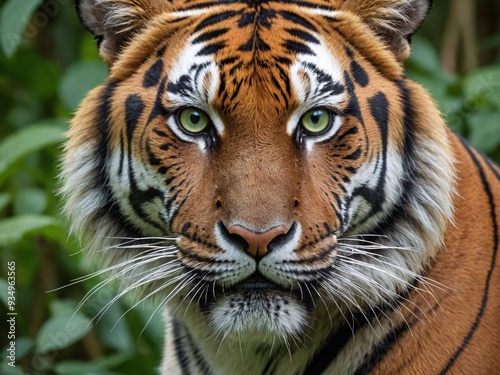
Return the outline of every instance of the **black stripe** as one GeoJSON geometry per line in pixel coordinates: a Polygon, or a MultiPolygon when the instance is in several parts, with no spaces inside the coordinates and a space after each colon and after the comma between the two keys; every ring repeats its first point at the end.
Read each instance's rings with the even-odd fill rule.
{"type": "Polygon", "coordinates": [[[380,133],[382,151],[379,160],[382,164],[380,168],[380,173],[375,189],[365,185],[355,189],[352,195],[353,197],[362,196],[371,206],[370,211],[361,220],[357,221],[356,225],[362,225],[375,215],[381,212],[383,205],[386,200],[385,185],[386,181],[387,165],[388,131],[389,105],[386,95],[380,92],[368,99],[369,106],[371,114],[378,126],[380,133]]]}
{"type": "MultiPolygon", "coordinates": [[[[153,166],[159,166],[161,163],[161,159],[156,158],[156,157],[151,148],[151,146],[149,140],[146,143],[146,152],[148,156],[148,160],[150,165],[153,166]]],[[[121,164],[120,167],[121,169],[121,164]]]]}
{"type": "MultiPolygon", "coordinates": [[[[371,64],[382,76],[387,76],[383,73],[384,71],[384,65],[383,60],[379,61],[368,56],[365,51],[358,48],[354,44],[349,44],[349,47],[353,48],[371,64]]],[[[347,41],[352,40],[352,36],[351,38],[336,27],[332,27],[335,25],[332,23],[330,23],[331,27],[330,32],[334,32],[338,33],[342,40],[346,40],[347,41]]],[[[347,20],[338,20],[337,25],[340,24],[347,23],[347,20]]],[[[350,29],[349,25],[347,25],[343,28],[350,29]]]]}
{"type": "Polygon", "coordinates": [[[167,91],[168,91],[173,94],[181,95],[189,97],[191,97],[192,92],[193,94],[192,80],[191,76],[185,74],[181,76],[180,76],[178,80],[174,83],[175,82],[169,82],[167,86],[167,91]]]}
{"type": "Polygon", "coordinates": [[[356,188],[352,195],[355,197],[359,195],[364,197],[371,205],[370,211],[366,216],[364,221],[380,211],[385,200],[385,188],[387,165],[388,130],[389,104],[386,97],[383,93],[380,92],[368,100],[370,111],[379,128],[382,148],[381,157],[382,164],[379,178],[376,186],[374,189],[364,186],[356,188]]]}
{"type": "Polygon", "coordinates": [[[317,56],[316,55],[312,49],[308,47],[305,43],[292,40],[286,40],[282,45],[289,53],[296,54],[302,54],[306,55],[317,56]]]}
{"type": "Polygon", "coordinates": [[[327,94],[331,96],[342,94],[345,90],[344,86],[338,82],[334,82],[333,78],[330,74],[320,69],[316,64],[308,63],[304,65],[310,69],[315,74],[317,81],[322,84],[318,86],[315,91],[317,94],[319,87],[321,87],[320,94],[327,94]]]}
{"type": "Polygon", "coordinates": [[[395,329],[386,335],[382,341],[377,347],[372,354],[352,375],[364,375],[369,373],[382,359],[392,348],[396,344],[399,337],[407,331],[408,331],[410,326],[408,322],[404,322],[395,329]]]}
{"type": "Polygon", "coordinates": [[[363,68],[356,60],[352,60],[350,66],[351,74],[356,82],[356,84],[357,82],[360,86],[365,87],[368,85],[369,81],[369,77],[365,70],[363,68]]]}
{"type": "MultiPolygon", "coordinates": [[[[161,83],[159,87],[153,107],[150,114],[149,115],[147,122],[148,126],[157,116],[164,115],[164,117],[167,113],[167,111],[165,107],[164,107],[162,103],[162,99],[165,89],[167,78],[164,78],[161,83]]],[[[152,130],[157,134],[161,136],[166,136],[165,132],[160,132],[156,129],[152,130]]]]}
{"type": "Polygon", "coordinates": [[[211,44],[208,44],[200,50],[197,54],[197,56],[201,56],[214,55],[226,46],[225,42],[221,41],[220,42],[216,42],[211,44]]]}
{"type": "Polygon", "coordinates": [[[113,197],[110,185],[108,169],[109,153],[110,149],[109,144],[109,139],[111,123],[110,124],[111,101],[117,88],[117,82],[109,82],[102,91],[100,101],[101,104],[98,109],[97,121],[98,139],[98,152],[96,156],[98,165],[95,170],[99,172],[95,174],[95,186],[98,186],[105,196],[105,205],[96,212],[95,218],[100,218],[109,216],[116,225],[127,233],[131,237],[141,237],[138,233],[121,215],[120,210],[113,197]]]}
{"type": "Polygon", "coordinates": [[[320,44],[320,41],[315,37],[311,34],[302,30],[295,28],[285,28],[285,31],[291,35],[301,39],[306,42],[310,42],[316,44],[320,44]]]}
{"type": "Polygon", "coordinates": [[[338,136],[335,143],[338,145],[346,137],[350,135],[354,135],[358,134],[359,131],[357,126],[352,126],[352,127],[340,134],[338,136]]]}
{"type": "Polygon", "coordinates": [[[193,40],[192,43],[196,44],[197,43],[206,42],[216,38],[227,33],[230,30],[227,28],[221,28],[223,29],[218,29],[200,34],[200,35],[193,40]]]}
{"type": "Polygon", "coordinates": [[[463,146],[468,153],[476,167],[487,197],[490,208],[490,213],[493,229],[493,254],[485,283],[484,292],[480,307],[475,319],[469,331],[463,340],[461,344],[440,373],[442,375],[447,373],[453,366],[459,357],[467,347],[479,325],[484,314],[486,306],[488,301],[491,277],[496,265],[496,261],[499,244],[499,240],[498,225],[496,213],[496,207],[493,195],[489,184],[481,164],[467,142],[460,138],[460,140],[463,146]]]}
{"type": "Polygon", "coordinates": [[[136,94],[130,94],[125,101],[125,116],[127,140],[128,144],[127,150],[128,160],[128,173],[130,185],[130,193],[128,197],[129,204],[138,218],[155,228],[161,231],[164,229],[161,225],[148,218],[143,206],[145,202],[150,201],[156,198],[163,199],[163,194],[160,190],[153,188],[149,188],[145,190],[141,190],[138,186],[132,165],[132,145],[133,133],[140,118],[144,111],[145,106],[140,96],[136,94]]]}
{"type": "Polygon", "coordinates": [[[246,1],[238,0],[218,0],[216,1],[206,1],[208,2],[197,3],[193,5],[187,6],[182,8],[182,10],[190,10],[197,9],[210,8],[219,6],[223,5],[242,4],[247,4],[246,1]]]}
{"type": "Polygon", "coordinates": [[[255,21],[256,15],[255,11],[250,13],[247,13],[242,15],[242,16],[238,21],[238,28],[244,28],[250,25],[253,25],[255,21]]]}
{"type": "Polygon", "coordinates": [[[125,153],[124,144],[124,139],[122,131],[120,134],[120,148],[119,146],[120,152],[119,164],[118,175],[120,176],[122,175],[124,166],[124,157],[125,153]]]}
{"type": "MultiPolygon", "coordinates": [[[[411,312],[411,317],[402,323],[390,332],[386,334],[369,356],[365,360],[352,375],[364,375],[370,372],[398,342],[399,337],[400,338],[416,324],[423,321],[422,317],[417,317],[422,311],[421,307],[416,306],[411,312]]],[[[424,317],[434,314],[436,309],[440,307],[442,301],[437,301],[425,312],[421,314],[424,317]]],[[[409,293],[401,296],[399,303],[410,298],[409,293]]],[[[401,373],[400,369],[393,373],[401,373]]],[[[394,312],[396,306],[391,308],[394,312]]],[[[412,288],[416,290],[418,288],[412,288]]]]}
{"type": "MultiPolygon", "coordinates": [[[[276,64],[275,67],[279,72],[279,75],[285,84],[286,94],[287,92],[288,96],[291,96],[291,86],[290,79],[288,75],[282,67],[278,64],[276,64]]],[[[286,101],[288,104],[288,99],[286,101]]]]}
{"type": "MultiPolygon", "coordinates": [[[[355,92],[355,86],[352,80],[347,72],[344,72],[344,81],[345,87],[348,93],[349,99],[348,105],[345,110],[345,115],[355,117],[361,124],[364,130],[365,129],[365,125],[362,112],[359,103],[357,96],[355,92]]],[[[368,136],[365,133],[366,146],[368,150],[370,145],[368,136]]]]}
{"type": "Polygon", "coordinates": [[[312,2],[293,0],[281,0],[278,2],[286,4],[292,4],[300,7],[309,8],[316,10],[331,11],[335,11],[339,9],[335,8],[329,7],[322,5],[320,5],[316,2],[312,2]]]}
{"type": "Polygon", "coordinates": [[[283,18],[291,22],[302,26],[314,32],[317,32],[317,29],[310,21],[294,12],[282,11],[278,11],[277,13],[283,18]]]}
{"type": "Polygon", "coordinates": [[[399,202],[394,207],[391,212],[378,227],[374,234],[384,234],[391,230],[390,227],[399,221],[401,216],[408,218],[407,209],[410,199],[413,195],[414,183],[417,174],[415,162],[415,111],[411,97],[410,91],[406,85],[404,80],[396,82],[400,90],[400,99],[403,106],[404,120],[404,130],[403,153],[402,157],[404,176],[402,194],[399,202]]]}
{"type": "MultiPolygon", "coordinates": [[[[199,264],[214,264],[219,265],[222,263],[236,263],[233,261],[225,260],[223,261],[211,258],[204,257],[200,255],[194,254],[183,250],[179,247],[178,251],[180,255],[184,258],[190,259],[195,261],[199,264]]],[[[212,248],[213,249],[219,249],[219,247],[204,241],[199,240],[195,241],[192,237],[185,235],[182,236],[194,242],[202,244],[212,248]]],[[[206,272],[219,273],[216,271],[208,271],[202,270],[199,272],[206,272]]]]}
{"type": "Polygon", "coordinates": [[[354,152],[349,155],[346,156],[341,159],[345,160],[358,160],[362,153],[362,148],[360,147],[358,147],[354,152]]]}
{"type": "MultiPolygon", "coordinates": [[[[174,209],[174,211],[169,218],[169,227],[172,228],[174,220],[175,220],[180,212],[181,209],[184,205],[190,196],[193,188],[191,188],[185,193],[185,197],[179,204],[178,203],[174,209]]],[[[167,201],[167,206],[169,206],[170,207],[166,210],[168,215],[170,209],[172,206],[174,199],[167,201]]],[[[178,193],[176,193],[175,197],[175,201],[177,199],[178,195],[178,193]]]]}
{"type": "Polygon", "coordinates": [[[229,11],[225,12],[217,13],[206,18],[197,25],[194,31],[195,33],[202,30],[207,27],[221,22],[240,14],[240,12],[232,11],[229,11]]]}
{"type": "Polygon", "coordinates": [[[239,58],[233,56],[231,57],[225,58],[220,61],[220,66],[230,65],[235,63],[238,59],[239,58]]]}
{"type": "Polygon", "coordinates": [[[144,77],[143,84],[144,87],[147,88],[155,86],[160,82],[161,76],[163,72],[163,64],[162,60],[158,60],[149,68],[144,77]]]}
{"type": "Polygon", "coordinates": [[[415,146],[414,142],[415,124],[415,111],[411,97],[410,91],[405,82],[402,80],[397,82],[398,87],[400,91],[400,97],[403,105],[404,121],[404,132],[403,155],[403,169],[405,172],[405,179],[403,183],[403,191],[405,191],[405,196],[408,196],[413,188],[413,183],[415,179],[416,169],[414,162],[415,146]]]}
{"type": "MultiPolygon", "coordinates": [[[[333,363],[336,357],[344,347],[355,335],[357,331],[365,326],[374,318],[380,319],[380,317],[384,315],[383,312],[388,309],[385,307],[376,313],[372,311],[363,313],[361,312],[346,318],[346,321],[350,321],[350,324],[345,324],[331,336],[321,350],[316,354],[311,362],[304,371],[302,375],[320,375],[333,363]]],[[[399,298],[394,303],[393,310],[403,301],[403,298],[399,298]]]]}
{"type": "Polygon", "coordinates": [[[127,97],[125,104],[125,116],[126,130],[128,146],[128,151],[130,157],[131,154],[131,145],[134,131],[141,115],[143,113],[145,106],[140,96],[136,94],[132,94],[127,97]]]}
{"type": "Polygon", "coordinates": [[[157,53],[157,57],[161,58],[161,56],[162,58],[166,50],[166,46],[162,46],[158,51],[157,53]]]}
{"type": "Polygon", "coordinates": [[[198,347],[191,336],[187,330],[185,336],[191,349],[193,355],[195,359],[197,366],[197,367],[203,375],[211,375],[212,373],[209,368],[208,364],[203,357],[198,347]]]}
{"type": "Polygon", "coordinates": [[[172,324],[172,332],[174,339],[174,348],[177,355],[178,361],[180,365],[182,375],[190,375],[189,366],[189,359],[187,354],[184,348],[181,329],[180,324],[174,320],[172,324]]]}

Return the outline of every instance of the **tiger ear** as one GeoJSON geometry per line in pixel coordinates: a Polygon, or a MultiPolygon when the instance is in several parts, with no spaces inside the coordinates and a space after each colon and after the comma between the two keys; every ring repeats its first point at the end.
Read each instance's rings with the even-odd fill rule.
{"type": "Polygon", "coordinates": [[[411,37],[421,26],[428,15],[433,1],[429,0],[345,0],[343,8],[355,14],[364,20],[386,43],[400,61],[404,61],[410,54],[410,47],[411,37]]]}
{"type": "Polygon", "coordinates": [[[76,0],[76,10],[81,22],[89,32],[96,36],[99,48],[99,52],[104,61],[110,66],[112,65],[121,51],[127,44],[136,32],[146,26],[148,20],[163,12],[162,1],[158,0],[76,0]]]}

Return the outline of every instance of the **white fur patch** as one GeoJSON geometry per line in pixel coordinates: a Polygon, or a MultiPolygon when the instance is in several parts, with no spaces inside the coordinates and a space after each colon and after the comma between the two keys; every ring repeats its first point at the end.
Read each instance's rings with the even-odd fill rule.
{"type": "MultiPolygon", "coordinates": [[[[315,52],[316,56],[301,54],[297,55],[295,63],[290,67],[290,71],[292,86],[296,96],[300,104],[296,110],[291,116],[287,124],[287,134],[292,136],[295,132],[302,116],[308,111],[314,108],[324,107],[327,108],[334,108],[345,99],[345,93],[341,93],[337,95],[331,95],[328,93],[322,93],[321,90],[328,84],[341,84],[343,80],[343,74],[340,65],[330,51],[319,35],[313,35],[320,41],[320,45],[309,43],[306,45],[315,52]],[[320,81],[318,76],[317,69],[328,75],[332,79],[328,82],[320,81]]],[[[310,152],[315,142],[321,142],[332,137],[338,130],[342,124],[342,120],[338,115],[334,119],[334,124],[329,132],[318,137],[309,137],[306,141],[306,150],[310,152]]]]}
{"type": "Polygon", "coordinates": [[[236,338],[241,335],[246,336],[259,336],[257,341],[270,342],[277,337],[285,337],[296,335],[301,332],[305,323],[307,312],[303,304],[298,303],[297,299],[282,292],[254,291],[234,294],[220,298],[212,308],[209,315],[210,321],[215,331],[226,335],[228,334],[236,338]]]}
{"type": "Polygon", "coordinates": [[[126,153],[123,156],[121,150],[117,149],[111,155],[109,159],[109,166],[108,170],[110,183],[110,187],[123,215],[138,228],[140,228],[143,234],[149,236],[161,236],[166,234],[168,219],[175,210],[174,204],[168,214],[165,209],[165,203],[169,200],[169,195],[164,180],[161,175],[146,167],[143,162],[138,160],[133,156],[126,153]],[[157,197],[150,201],[144,202],[134,202],[143,209],[142,210],[145,216],[138,216],[131,204],[130,196],[132,192],[131,189],[131,180],[132,178],[139,190],[146,191],[152,188],[157,190],[163,192],[163,197],[157,197]],[[164,230],[160,230],[143,219],[146,218],[164,230]],[[122,163],[122,167],[120,170],[120,163],[122,163]]]}
{"type": "MultiPolygon", "coordinates": [[[[192,43],[196,36],[193,36],[179,55],[175,64],[169,72],[169,82],[178,82],[184,77],[190,77],[191,81],[190,86],[190,93],[175,94],[167,91],[169,105],[175,108],[190,107],[194,107],[203,110],[210,118],[217,132],[221,136],[224,132],[224,125],[218,114],[214,109],[212,105],[216,95],[219,84],[219,69],[212,55],[197,55],[205,47],[205,43],[192,43]]],[[[177,124],[171,117],[167,122],[167,124],[177,137],[186,141],[197,143],[202,151],[206,152],[207,146],[204,139],[199,137],[191,137],[179,129],[177,124]]]]}

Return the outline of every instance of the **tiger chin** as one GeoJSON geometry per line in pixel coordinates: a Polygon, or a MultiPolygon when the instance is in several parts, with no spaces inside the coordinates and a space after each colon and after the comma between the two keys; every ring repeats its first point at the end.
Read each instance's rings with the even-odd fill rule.
{"type": "Polygon", "coordinates": [[[161,373],[166,374],[488,374],[500,373],[500,297],[498,261],[500,206],[500,168],[448,129],[429,93],[405,75],[403,64],[411,52],[411,38],[430,12],[430,0],[254,1],[79,0],[76,5],[81,22],[97,39],[100,54],[109,67],[108,79],[84,98],[70,126],[62,168],[65,210],[90,259],[120,285],[117,298],[130,294],[152,301],[164,313],[167,337],[161,373]]]}

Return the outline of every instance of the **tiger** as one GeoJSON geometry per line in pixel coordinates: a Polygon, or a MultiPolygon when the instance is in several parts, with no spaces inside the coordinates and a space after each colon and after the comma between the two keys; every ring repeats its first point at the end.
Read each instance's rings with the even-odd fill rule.
{"type": "Polygon", "coordinates": [[[411,38],[430,14],[431,0],[78,0],[75,8],[84,27],[96,37],[100,55],[110,69],[107,79],[84,98],[69,126],[61,169],[64,210],[87,255],[107,275],[103,283],[117,283],[115,300],[131,294],[138,302],[151,301],[164,318],[166,334],[160,373],[165,375],[416,374],[500,374],[500,271],[498,265],[500,206],[500,168],[450,129],[427,90],[406,76],[404,64],[411,52],[411,38]]]}

